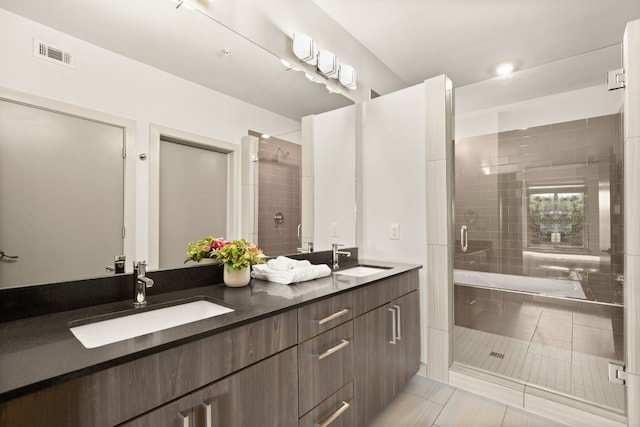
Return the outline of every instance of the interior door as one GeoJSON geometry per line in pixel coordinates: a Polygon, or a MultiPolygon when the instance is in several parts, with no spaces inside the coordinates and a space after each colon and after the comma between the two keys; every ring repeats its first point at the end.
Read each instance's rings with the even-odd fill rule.
{"type": "Polygon", "coordinates": [[[40,283],[70,280],[105,274],[105,265],[113,265],[114,257],[123,253],[124,186],[124,169],[123,148],[125,140],[123,128],[83,118],[0,99],[0,248],[5,254],[16,258],[3,257],[0,261],[0,288],[40,283]]]}
{"type": "Polygon", "coordinates": [[[185,143],[161,139],[160,146],[159,217],[160,228],[159,241],[159,268],[176,268],[182,266],[186,257],[188,243],[196,241],[207,236],[232,238],[235,236],[226,236],[227,224],[227,188],[228,154],[189,145],[185,143]]]}

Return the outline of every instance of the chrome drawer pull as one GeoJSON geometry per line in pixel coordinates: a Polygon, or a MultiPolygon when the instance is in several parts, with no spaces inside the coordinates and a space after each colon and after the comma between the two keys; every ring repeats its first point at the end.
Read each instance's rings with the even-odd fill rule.
{"type": "Polygon", "coordinates": [[[398,305],[393,305],[393,306],[396,310],[397,319],[396,326],[397,335],[396,333],[396,339],[399,340],[401,339],[401,307],[398,305]]]}
{"type": "Polygon", "coordinates": [[[320,353],[317,353],[313,355],[319,360],[321,360],[342,349],[343,348],[347,347],[350,343],[347,339],[342,339],[340,343],[320,353]]]}
{"type": "Polygon", "coordinates": [[[346,401],[342,401],[341,407],[337,409],[337,410],[324,420],[318,423],[314,423],[314,427],[326,427],[328,426],[334,421],[350,407],[350,403],[346,401]]]}
{"type": "Polygon", "coordinates": [[[349,308],[343,308],[343,309],[324,318],[319,320],[314,320],[313,322],[319,325],[321,325],[335,319],[348,313],[349,312],[349,308]]]}
{"type": "Polygon", "coordinates": [[[190,427],[190,419],[189,415],[184,415],[180,413],[178,413],[179,422],[180,420],[181,422],[181,426],[184,427],[190,427]]]}
{"type": "Polygon", "coordinates": [[[390,344],[396,344],[396,340],[397,338],[396,334],[397,330],[397,318],[396,314],[397,312],[396,307],[398,306],[394,306],[390,308],[388,308],[388,309],[391,314],[392,330],[392,337],[389,341],[390,344]]]}
{"type": "Polygon", "coordinates": [[[204,408],[205,412],[205,423],[206,427],[211,427],[213,426],[212,415],[212,405],[209,403],[205,403],[203,400],[200,405],[204,408]]]}

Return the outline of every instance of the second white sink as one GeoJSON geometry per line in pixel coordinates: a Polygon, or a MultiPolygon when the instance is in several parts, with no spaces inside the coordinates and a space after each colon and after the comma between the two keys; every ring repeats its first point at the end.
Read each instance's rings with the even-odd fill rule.
{"type": "Polygon", "coordinates": [[[381,267],[361,266],[356,266],[356,267],[345,269],[346,270],[336,271],[334,274],[350,276],[355,277],[363,277],[382,272],[390,268],[381,267]]]}
{"type": "Polygon", "coordinates": [[[87,348],[94,348],[170,328],[232,312],[233,309],[204,300],[198,300],[173,306],[145,311],[111,319],[86,324],[69,328],[75,337],[87,348]]]}

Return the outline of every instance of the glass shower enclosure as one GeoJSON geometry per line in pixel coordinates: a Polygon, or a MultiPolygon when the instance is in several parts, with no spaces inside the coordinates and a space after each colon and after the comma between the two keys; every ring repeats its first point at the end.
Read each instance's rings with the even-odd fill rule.
{"type": "Polygon", "coordinates": [[[454,363],[574,399],[620,413],[625,411],[624,386],[608,381],[609,362],[623,364],[623,282],[624,229],[622,102],[622,91],[607,91],[606,72],[621,66],[620,45],[611,47],[456,89],[455,137],[454,270],[455,317],[454,338],[454,363]]]}

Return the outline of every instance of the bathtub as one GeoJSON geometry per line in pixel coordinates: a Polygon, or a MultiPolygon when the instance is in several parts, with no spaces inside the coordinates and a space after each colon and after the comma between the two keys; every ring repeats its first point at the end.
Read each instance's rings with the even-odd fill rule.
{"type": "Polygon", "coordinates": [[[559,297],[565,297],[581,299],[587,299],[579,281],[578,280],[535,277],[493,273],[465,270],[454,269],[453,280],[455,284],[466,285],[534,293],[544,295],[559,297]]]}

